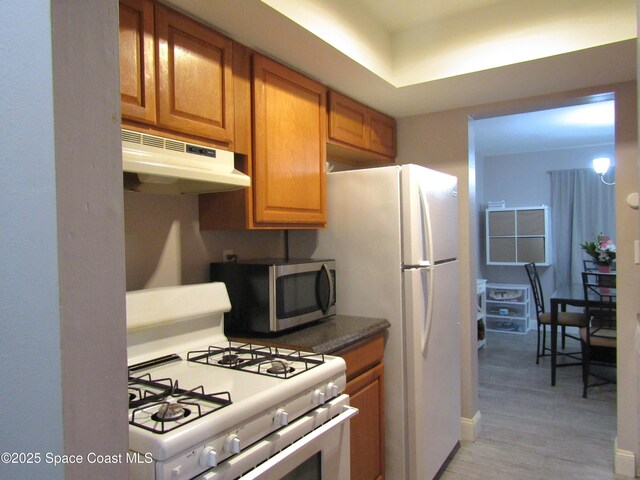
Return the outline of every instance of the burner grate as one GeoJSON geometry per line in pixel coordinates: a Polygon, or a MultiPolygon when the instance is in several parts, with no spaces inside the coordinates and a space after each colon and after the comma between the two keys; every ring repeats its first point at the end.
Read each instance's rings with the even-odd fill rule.
{"type": "Polygon", "coordinates": [[[324,354],[304,353],[298,350],[294,351],[285,350],[285,354],[276,347],[270,347],[248,343],[236,346],[229,342],[228,346],[211,346],[206,350],[191,351],[187,355],[187,361],[224,368],[229,368],[267,376],[282,378],[290,378],[313,368],[318,365],[324,363],[324,354]]]}
{"type": "Polygon", "coordinates": [[[152,379],[149,373],[139,377],[129,377],[130,407],[130,424],[160,434],[166,433],[220,409],[232,404],[230,392],[205,393],[202,385],[190,390],[180,388],[177,380],[173,382],[170,378],[152,379]],[[133,393],[134,398],[130,399],[133,393]]]}

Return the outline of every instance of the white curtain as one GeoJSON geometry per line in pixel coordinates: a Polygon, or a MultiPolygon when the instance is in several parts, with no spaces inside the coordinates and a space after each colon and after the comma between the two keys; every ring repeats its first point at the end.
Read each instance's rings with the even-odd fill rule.
{"type": "MultiPolygon", "coordinates": [[[[591,169],[573,169],[550,172],[551,182],[551,207],[554,267],[555,267],[555,284],[581,283],[581,273],[583,269],[583,259],[587,258],[580,247],[580,243],[591,240],[600,233],[607,235],[615,242],[615,186],[606,185],[600,180],[600,176],[591,169]]],[[[615,178],[612,172],[608,172],[607,178],[615,178]]]]}

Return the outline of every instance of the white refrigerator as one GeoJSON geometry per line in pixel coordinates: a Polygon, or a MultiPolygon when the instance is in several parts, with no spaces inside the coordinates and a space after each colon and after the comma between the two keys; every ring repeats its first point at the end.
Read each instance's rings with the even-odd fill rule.
{"type": "Polygon", "coordinates": [[[289,248],[291,256],[336,258],[337,314],[384,317],[391,323],[386,341],[384,359],[385,425],[385,479],[430,480],[436,475],[460,440],[461,401],[460,396],[460,328],[458,290],[457,182],[455,177],[415,165],[404,165],[331,173],[327,176],[327,228],[323,230],[290,232],[289,248]]]}

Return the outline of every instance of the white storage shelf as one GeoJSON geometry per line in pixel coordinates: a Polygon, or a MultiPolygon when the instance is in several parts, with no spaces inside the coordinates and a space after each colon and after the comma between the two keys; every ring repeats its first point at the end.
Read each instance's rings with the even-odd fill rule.
{"type": "Polygon", "coordinates": [[[545,205],[536,207],[500,208],[487,208],[486,213],[486,257],[487,265],[523,265],[530,262],[534,262],[538,265],[550,266],[551,258],[551,244],[549,210],[545,205]]]}
{"type": "Polygon", "coordinates": [[[477,279],[477,348],[480,349],[486,345],[486,285],[487,281],[484,279],[477,279]]]}
{"type": "Polygon", "coordinates": [[[526,334],[530,328],[530,297],[528,285],[490,283],[486,285],[486,330],[523,334],[526,334]]]}

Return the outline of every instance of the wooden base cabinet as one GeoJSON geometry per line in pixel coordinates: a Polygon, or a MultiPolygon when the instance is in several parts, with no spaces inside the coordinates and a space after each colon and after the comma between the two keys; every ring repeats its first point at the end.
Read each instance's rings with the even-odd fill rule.
{"type": "Polygon", "coordinates": [[[347,383],[346,392],[350,397],[350,405],[359,409],[359,414],[352,418],[350,443],[351,447],[351,480],[382,480],[384,476],[384,368],[383,364],[384,338],[381,334],[334,354],[345,358],[347,366],[347,383]]]}

